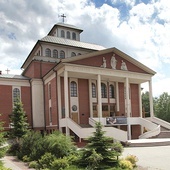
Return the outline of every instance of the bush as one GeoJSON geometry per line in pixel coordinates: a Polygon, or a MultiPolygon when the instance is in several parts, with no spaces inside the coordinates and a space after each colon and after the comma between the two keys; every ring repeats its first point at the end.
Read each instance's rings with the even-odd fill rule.
{"type": "Polygon", "coordinates": [[[76,148],[73,143],[70,137],[69,136],[65,136],[65,135],[58,131],[56,131],[49,135],[46,135],[44,141],[44,145],[45,145],[47,149],[46,151],[51,153],[57,157],[58,158],[64,158],[62,157],[67,156],[72,153],[76,151],[76,148]]]}
{"type": "Polygon", "coordinates": [[[44,140],[42,136],[39,132],[29,131],[28,133],[21,138],[20,143],[20,147],[18,155],[17,153],[18,158],[23,160],[24,157],[27,156],[30,162],[31,161],[32,161],[40,159],[41,156],[44,155],[44,154],[46,150],[47,149],[43,147],[44,140]]]}
{"type": "Polygon", "coordinates": [[[136,156],[132,155],[128,155],[125,159],[131,162],[133,167],[133,168],[137,166],[136,163],[138,160],[138,158],[136,156]]]}
{"type": "Polygon", "coordinates": [[[134,169],[133,168],[133,166],[131,162],[127,160],[123,159],[119,161],[119,165],[121,169],[130,170],[134,169]]]}
{"type": "Polygon", "coordinates": [[[39,169],[39,165],[37,161],[31,161],[29,164],[29,168],[39,169]]]}
{"type": "Polygon", "coordinates": [[[41,155],[41,159],[38,160],[40,167],[40,168],[44,168],[42,169],[47,168],[51,168],[51,166],[52,162],[56,159],[55,156],[50,153],[45,153],[42,157],[41,155]]]}
{"type": "Polygon", "coordinates": [[[51,169],[58,170],[62,170],[69,167],[68,160],[65,158],[61,158],[63,159],[55,159],[51,164],[51,169]]]}

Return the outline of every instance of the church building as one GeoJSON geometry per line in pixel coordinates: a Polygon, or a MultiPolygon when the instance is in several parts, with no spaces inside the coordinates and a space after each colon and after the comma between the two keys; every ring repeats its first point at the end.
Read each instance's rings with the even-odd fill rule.
{"type": "Polygon", "coordinates": [[[102,123],[104,131],[106,131],[106,135],[122,142],[132,139],[145,138],[155,135],[160,131],[159,127],[148,120],[145,119],[142,113],[141,84],[148,82],[150,97],[150,109],[151,117],[153,117],[152,86],[152,76],[154,76],[155,72],[133,58],[116,48],[105,48],[99,45],[87,43],[80,41],[80,37],[83,30],[75,26],[63,23],[58,23],[52,27],[47,36],[37,41],[21,67],[23,71],[21,75],[4,74],[0,71],[0,107],[1,119],[5,122],[4,127],[6,131],[11,129],[9,115],[12,113],[13,105],[18,96],[21,100],[31,129],[42,131],[49,133],[55,130],[58,130],[68,135],[72,135],[80,142],[90,136],[94,130],[95,123],[99,121],[102,123]],[[147,131],[149,133],[143,133],[147,131]]]}

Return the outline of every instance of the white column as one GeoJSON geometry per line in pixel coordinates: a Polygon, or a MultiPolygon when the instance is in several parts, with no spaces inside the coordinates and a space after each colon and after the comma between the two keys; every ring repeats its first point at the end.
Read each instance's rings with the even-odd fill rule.
{"type": "Polygon", "coordinates": [[[101,75],[98,75],[97,80],[98,94],[98,117],[101,118],[102,116],[102,106],[101,93],[101,75]]]}
{"type": "Polygon", "coordinates": [[[141,84],[139,84],[138,86],[139,90],[138,88],[139,98],[139,107],[140,113],[140,117],[142,117],[142,101],[141,88],[141,84]]]}
{"type": "Polygon", "coordinates": [[[153,106],[153,101],[152,88],[152,78],[149,82],[149,94],[150,108],[150,117],[154,117],[153,106]]]}
{"type": "Polygon", "coordinates": [[[62,111],[61,107],[62,109],[61,104],[61,82],[60,77],[61,76],[57,75],[57,96],[58,104],[58,108],[59,122],[59,130],[62,131],[60,125],[60,120],[62,117],[62,111]]]}
{"type": "Polygon", "coordinates": [[[120,111],[119,100],[119,86],[117,81],[116,84],[116,111],[119,112],[120,111]]]}
{"type": "Polygon", "coordinates": [[[89,98],[90,112],[90,117],[93,117],[93,109],[92,96],[92,86],[91,79],[89,79],[89,98]]]}
{"type": "Polygon", "coordinates": [[[69,118],[69,111],[68,96],[68,73],[65,69],[64,74],[64,95],[65,107],[65,111],[66,125],[66,135],[69,135],[69,130],[67,122],[67,118],[69,118]]]}
{"type": "Polygon", "coordinates": [[[126,89],[126,104],[127,116],[128,130],[128,139],[131,140],[131,124],[129,123],[130,115],[130,108],[129,93],[129,80],[126,76],[126,83],[125,81],[126,89]]]}
{"type": "Polygon", "coordinates": [[[129,94],[129,80],[126,76],[126,105],[127,113],[127,117],[130,117],[130,107],[129,94]]]}

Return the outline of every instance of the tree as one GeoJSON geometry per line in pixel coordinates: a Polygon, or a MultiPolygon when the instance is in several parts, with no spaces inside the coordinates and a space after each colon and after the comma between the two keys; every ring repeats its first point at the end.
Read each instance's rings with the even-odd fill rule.
{"type": "Polygon", "coordinates": [[[12,137],[16,138],[17,143],[18,141],[22,136],[26,134],[28,130],[28,126],[27,119],[25,112],[23,109],[23,105],[19,98],[18,97],[15,103],[14,102],[14,107],[10,118],[11,122],[11,133],[12,137]]]}
{"type": "Polygon", "coordinates": [[[144,93],[142,93],[142,106],[144,114],[143,116],[146,117],[144,116],[149,117],[150,115],[150,107],[149,96],[149,92],[148,91],[144,93]]]}
{"type": "MultiPolygon", "coordinates": [[[[6,141],[5,137],[4,136],[4,131],[2,130],[4,130],[3,126],[4,122],[0,121],[0,158],[2,158],[5,154],[6,150],[6,146],[5,148],[4,145],[6,141]]],[[[0,114],[0,116],[1,116],[1,115],[0,114]]]]}
{"type": "Polygon", "coordinates": [[[82,155],[80,159],[80,166],[92,168],[90,169],[100,169],[101,167],[105,169],[109,168],[107,167],[112,167],[117,166],[118,160],[118,156],[120,156],[122,152],[123,148],[121,144],[117,142],[118,143],[114,143],[112,138],[104,136],[105,132],[103,131],[102,130],[102,126],[100,122],[99,121],[96,125],[95,129],[96,129],[93,135],[94,136],[89,137],[87,146],[82,151],[82,155]]]}
{"type": "Polygon", "coordinates": [[[165,92],[157,98],[154,99],[154,108],[155,116],[157,116],[157,117],[166,121],[170,122],[170,94],[169,96],[167,92],[165,92]]]}

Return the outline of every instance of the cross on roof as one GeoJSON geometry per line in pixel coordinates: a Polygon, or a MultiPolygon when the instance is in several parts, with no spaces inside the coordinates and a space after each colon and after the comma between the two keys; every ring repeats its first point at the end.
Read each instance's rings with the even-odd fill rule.
{"type": "Polygon", "coordinates": [[[8,74],[10,70],[7,68],[7,70],[5,70],[7,73],[8,74]]]}
{"type": "Polygon", "coordinates": [[[59,16],[63,18],[63,24],[64,22],[64,18],[65,18],[67,17],[63,14],[59,16]]]}

